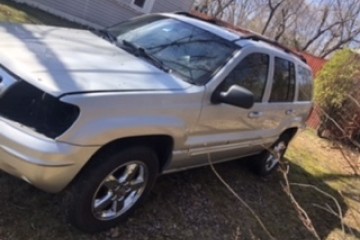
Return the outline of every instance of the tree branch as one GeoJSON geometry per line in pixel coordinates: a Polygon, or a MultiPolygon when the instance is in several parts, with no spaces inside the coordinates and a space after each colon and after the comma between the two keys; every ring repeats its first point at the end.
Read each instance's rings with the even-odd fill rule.
{"type": "Polygon", "coordinates": [[[273,0],[268,0],[268,5],[270,9],[270,12],[268,18],[262,31],[261,34],[265,34],[265,32],[266,32],[268,28],[270,23],[279,7],[281,6],[284,1],[284,0],[279,1],[275,6],[273,6],[272,1],[273,0]]]}

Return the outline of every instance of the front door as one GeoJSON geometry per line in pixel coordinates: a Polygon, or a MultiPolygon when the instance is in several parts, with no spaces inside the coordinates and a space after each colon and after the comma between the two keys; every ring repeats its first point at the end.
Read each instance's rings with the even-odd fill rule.
{"type": "Polygon", "coordinates": [[[191,161],[193,165],[205,163],[208,159],[209,152],[214,162],[223,161],[259,152],[262,148],[274,140],[269,133],[274,127],[271,121],[267,121],[269,114],[263,101],[268,78],[273,73],[270,70],[270,55],[263,53],[253,52],[245,55],[228,75],[222,81],[215,91],[225,91],[233,85],[238,85],[249,90],[254,94],[255,104],[251,109],[246,109],[222,103],[218,104],[211,103],[210,97],[205,101],[198,124],[189,141],[191,161]]]}

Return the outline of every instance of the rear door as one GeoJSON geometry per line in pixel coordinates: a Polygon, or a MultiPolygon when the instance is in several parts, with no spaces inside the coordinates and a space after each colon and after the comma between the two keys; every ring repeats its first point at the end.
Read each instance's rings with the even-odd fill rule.
{"type": "Polygon", "coordinates": [[[313,84],[312,73],[309,67],[306,66],[302,64],[298,64],[297,67],[297,83],[298,94],[296,98],[295,104],[297,112],[296,116],[301,119],[305,125],[305,122],[309,116],[312,107],[313,91],[313,84]]]}
{"type": "Polygon", "coordinates": [[[285,58],[285,56],[278,56],[274,55],[273,58],[273,66],[274,70],[268,88],[268,95],[265,101],[264,106],[265,104],[267,109],[268,115],[268,119],[269,123],[273,126],[272,130],[269,134],[277,138],[283,131],[292,126],[294,126],[294,122],[299,122],[302,120],[297,117],[298,113],[298,107],[296,102],[295,104],[296,94],[296,90],[297,86],[296,81],[296,66],[293,60],[289,58],[285,58]]]}

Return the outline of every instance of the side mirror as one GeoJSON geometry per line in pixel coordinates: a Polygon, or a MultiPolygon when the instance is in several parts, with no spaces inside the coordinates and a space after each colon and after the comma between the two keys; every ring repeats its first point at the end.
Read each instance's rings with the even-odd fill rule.
{"type": "Polygon", "coordinates": [[[248,90],[237,85],[233,85],[225,92],[217,92],[213,95],[212,102],[215,103],[224,103],[228,104],[247,109],[250,109],[254,104],[254,97],[253,93],[248,90]]]}

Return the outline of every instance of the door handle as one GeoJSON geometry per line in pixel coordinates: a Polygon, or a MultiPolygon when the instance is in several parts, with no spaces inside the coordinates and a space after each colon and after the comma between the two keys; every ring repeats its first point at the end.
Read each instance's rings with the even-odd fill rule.
{"type": "Polygon", "coordinates": [[[260,118],[262,115],[263,117],[263,112],[253,111],[255,112],[250,112],[248,115],[249,118],[253,119],[260,118]]]}
{"type": "Polygon", "coordinates": [[[288,109],[290,110],[286,110],[285,113],[287,115],[291,115],[295,113],[296,111],[292,109],[288,109]]]}

